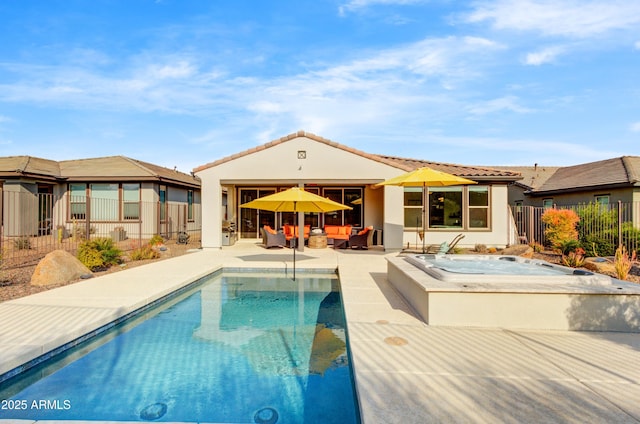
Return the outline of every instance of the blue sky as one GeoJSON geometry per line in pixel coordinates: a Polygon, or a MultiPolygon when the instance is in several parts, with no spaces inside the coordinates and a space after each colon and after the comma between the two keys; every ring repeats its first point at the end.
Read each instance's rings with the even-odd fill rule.
{"type": "Polygon", "coordinates": [[[123,155],[184,171],[302,129],[366,152],[472,165],[568,165],[640,153],[640,2],[633,0],[504,0],[482,1],[427,0],[217,0],[36,0],[0,2],[0,155],[29,155],[59,160],[114,155],[123,155]]]}

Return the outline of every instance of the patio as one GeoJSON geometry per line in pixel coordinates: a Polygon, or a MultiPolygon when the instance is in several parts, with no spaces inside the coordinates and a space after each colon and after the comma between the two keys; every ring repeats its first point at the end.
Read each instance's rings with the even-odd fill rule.
{"type": "MultiPolygon", "coordinates": [[[[640,369],[634,365],[640,361],[640,334],[429,327],[422,322],[386,280],[387,254],[377,250],[361,251],[322,249],[305,249],[297,258],[297,270],[338,267],[341,283],[363,423],[488,422],[536,423],[541,422],[640,422],[640,369]]],[[[108,275],[28,297],[0,303],[0,374],[38,354],[60,345],[179,287],[221,266],[235,268],[292,268],[289,250],[266,250],[255,242],[246,240],[220,250],[211,249],[108,275]]]]}

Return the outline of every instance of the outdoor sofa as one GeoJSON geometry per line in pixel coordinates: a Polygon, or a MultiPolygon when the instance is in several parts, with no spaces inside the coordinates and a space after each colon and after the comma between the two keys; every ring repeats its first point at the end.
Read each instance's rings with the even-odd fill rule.
{"type": "Polygon", "coordinates": [[[335,240],[343,240],[348,241],[351,235],[352,225],[325,225],[324,230],[325,234],[327,235],[327,239],[329,244],[335,244],[335,240]]]}

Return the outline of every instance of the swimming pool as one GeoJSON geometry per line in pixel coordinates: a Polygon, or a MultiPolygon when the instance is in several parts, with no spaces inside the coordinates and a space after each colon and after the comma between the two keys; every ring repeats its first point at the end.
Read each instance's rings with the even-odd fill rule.
{"type": "Polygon", "coordinates": [[[109,333],[69,351],[52,363],[40,366],[2,384],[0,394],[5,409],[0,409],[0,419],[217,422],[242,423],[283,423],[296,422],[359,423],[359,417],[338,280],[332,274],[318,274],[294,281],[271,273],[250,274],[225,272],[149,311],[112,329],[109,333]]]}

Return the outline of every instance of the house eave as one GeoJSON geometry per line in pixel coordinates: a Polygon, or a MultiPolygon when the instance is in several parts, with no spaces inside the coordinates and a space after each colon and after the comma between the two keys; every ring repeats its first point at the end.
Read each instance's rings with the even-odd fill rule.
{"type": "Polygon", "coordinates": [[[551,190],[533,190],[525,191],[525,195],[526,194],[533,197],[539,197],[556,195],[561,194],[595,191],[611,190],[614,189],[629,188],[637,186],[640,184],[618,183],[616,184],[610,184],[594,186],[576,187],[562,188],[551,190]]]}

